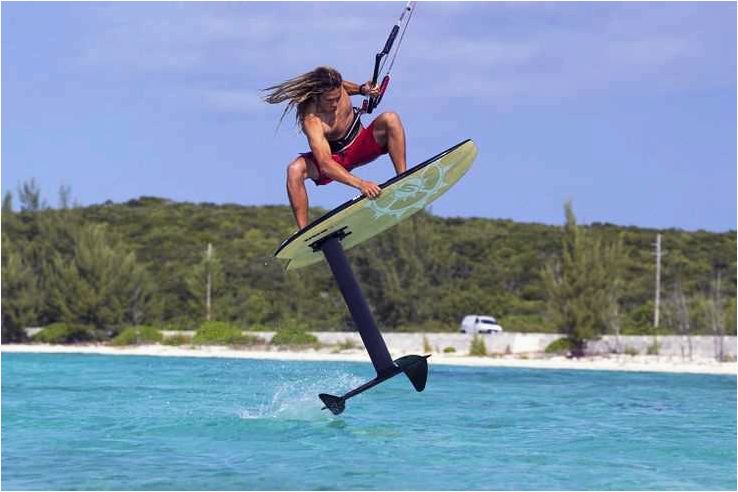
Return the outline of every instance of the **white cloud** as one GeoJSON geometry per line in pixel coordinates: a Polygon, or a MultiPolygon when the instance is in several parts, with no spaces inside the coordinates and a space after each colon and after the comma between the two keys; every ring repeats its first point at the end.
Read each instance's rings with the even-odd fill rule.
{"type": "MultiPolygon", "coordinates": [[[[394,73],[401,71],[403,79],[424,90],[410,97],[473,97],[481,103],[497,104],[573,97],[583,92],[604,90],[618,82],[638,82],[644,87],[685,87],[703,78],[721,83],[735,81],[735,47],[722,47],[720,35],[710,32],[709,23],[715,16],[698,6],[605,4],[519,4],[477,2],[456,4],[420,3],[394,73]],[[718,61],[732,55],[728,66],[718,61]]],[[[192,80],[237,78],[236,86],[250,92],[321,64],[335,65],[350,79],[370,71],[374,53],[379,50],[395,18],[398,4],[274,3],[153,4],[151,8],[118,3],[98,10],[96,36],[81,56],[85,64],[133,77],[184,75],[192,80]]],[[[213,110],[252,110],[249,92],[211,90],[212,84],[202,83],[205,99],[213,110]]]]}
{"type": "Polygon", "coordinates": [[[222,4],[195,4],[199,7],[170,4],[148,8],[144,7],[129,7],[130,4],[115,4],[99,11],[94,23],[97,27],[96,37],[82,52],[80,59],[89,65],[112,66],[148,72],[161,72],[199,69],[215,63],[224,64],[236,60],[274,61],[274,55],[309,49],[325,52],[325,47],[332,49],[351,43],[350,37],[367,33],[372,26],[371,19],[358,15],[337,13],[326,16],[327,7],[300,8],[287,4],[288,8],[274,6],[271,12],[265,10],[270,3],[236,4],[237,9],[223,8],[222,4]]]}
{"type": "Polygon", "coordinates": [[[727,23],[715,34],[708,23],[715,20],[714,14],[693,6],[683,8],[666,5],[610,5],[605,8],[555,4],[542,9],[508,6],[499,10],[482,5],[452,22],[469,27],[445,33],[442,26],[416,30],[412,53],[412,85],[423,84],[424,94],[433,97],[470,97],[481,103],[499,105],[531,102],[539,104],[589,93],[616,90],[620,82],[637,83],[639,90],[654,91],[689,88],[697,84],[735,84],[735,46],[727,47],[721,42],[727,23]],[[423,64],[434,65],[431,76],[423,75],[423,64]],[[486,21],[490,29],[479,28],[486,21]]]}

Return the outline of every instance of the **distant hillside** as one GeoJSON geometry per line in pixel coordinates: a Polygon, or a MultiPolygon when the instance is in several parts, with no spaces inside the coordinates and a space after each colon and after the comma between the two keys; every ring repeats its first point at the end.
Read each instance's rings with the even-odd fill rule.
{"type": "MultiPolygon", "coordinates": [[[[129,323],[194,328],[205,318],[205,287],[208,270],[212,281],[212,318],[251,328],[270,328],[288,320],[299,320],[314,330],[341,330],[352,323],[325,262],[287,275],[268,259],[279,243],[295,230],[291,212],[287,206],[251,206],[178,203],[159,198],[143,197],[120,204],[113,203],[62,210],[43,208],[12,213],[8,199],[2,217],[3,263],[3,325],[43,326],[63,319],[98,325],[129,323]],[[114,307],[103,292],[128,296],[114,307]],[[213,248],[213,257],[205,258],[209,242],[213,248]],[[109,306],[81,305],[86,300],[109,306]],[[94,269],[94,280],[82,284],[94,269]],[[123,269],[131,275],[114,272],[123,269]]],[[[348,252],[381,327],[391,330],[455,330],[462,316],[469,313],[494,314],[508,330],[552,332],[546,313],[547,294],[540,273],[546,264],[560,257],[562,227],[478,218],[440,218],[422,212],[382,235],[348,252]]],[[[655,276],[654,243],[658,231],[663,234],[662,292],[663,332],[673,331],[668,311],[678,283],[686,299],[693,333],[712,333],[706,305],[719,271],[728,333],[736,333],[736,232],[719,233],[645,229],[594,223],[587,228],[607,242],[622,235],[627,258],[624,273],[624,295],[620,303],[623,334],[652,333],[655,276]]],[[[313,209],[310,217],[318,217],[324,210],[313,209]]]]}

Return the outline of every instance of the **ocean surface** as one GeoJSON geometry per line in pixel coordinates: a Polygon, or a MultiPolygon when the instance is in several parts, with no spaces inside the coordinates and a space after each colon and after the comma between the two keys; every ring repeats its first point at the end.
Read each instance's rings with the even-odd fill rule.
{"type": "Polygon", "coordinates": [[[340,394],[374,377],[370,364],[352,363],[47,354],[2,354],[2,490],[287,490],[563,490],[705,490],[736,490],[736,376],[455,367],[430,364],[428,385],[424,393],[416,393],[402,374],[348,401],[346,411],[338,417],[321,410],[318,392],[340,394]]]}

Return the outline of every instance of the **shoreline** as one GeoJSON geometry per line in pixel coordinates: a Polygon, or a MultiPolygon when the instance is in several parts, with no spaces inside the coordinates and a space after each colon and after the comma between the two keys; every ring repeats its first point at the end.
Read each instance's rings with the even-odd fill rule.
{"type": "MultiPolygon", "coordinates": [[[[562,356],[537,357],[514,355],[488,356],[484,357],[433,353],[430,364],[481,367],[498,367],[567,370],[592,370],[723,375],[738,376],[738,364],[734,362],[720,362],[710,359],[698,359],[687,362],[672,356],[623,355],[591,356],[580,359],[568,359],[562,356]]],[[[222,346],[207,346],[189,347],[158,345],[143,345],[123,347],[114,347],[102,345],[2,344],[0,348],[0,353],[82,354],[175,357],[225,358],[246,359],[331,362],[370,362],[364,349],[354,349],[337,352],[323,349],[290,350],[238,349],[222,346]]],[[[398,352],[394,358],[407,354],[398,352]]]]}

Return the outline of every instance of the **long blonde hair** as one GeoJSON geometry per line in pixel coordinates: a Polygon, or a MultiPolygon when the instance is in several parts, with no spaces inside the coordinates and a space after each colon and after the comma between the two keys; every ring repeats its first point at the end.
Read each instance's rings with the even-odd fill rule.
{"type": "Polygon", "coordinates": [[[306,73],[262,90],[270,92],[264,97],[264,101],[271,104],[278,104],[285,101],[289,101],[279,120],[280,125],[288,111],[296,109],[296,121],[299,126],[301,122],[304,109],[309,102],[315,100],[321,95],[342,85],[343,80],[341,75],[336,69],[326,66],[321,66],[310,72],[306,73]]]}

